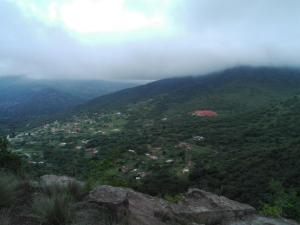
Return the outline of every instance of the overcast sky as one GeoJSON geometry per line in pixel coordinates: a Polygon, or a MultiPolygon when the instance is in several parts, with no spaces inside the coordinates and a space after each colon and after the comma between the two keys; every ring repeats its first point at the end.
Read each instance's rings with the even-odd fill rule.
{"type": "Polygon", "coordinates": [[[228,67],[239,65],[296,66],[300,65],[300,0],[161,0],[0,0],[0,75],[25,75],[38,78],[66,78],[120,80],[153,80],[172,76],[193,75],[201,74],[228,67]]]}

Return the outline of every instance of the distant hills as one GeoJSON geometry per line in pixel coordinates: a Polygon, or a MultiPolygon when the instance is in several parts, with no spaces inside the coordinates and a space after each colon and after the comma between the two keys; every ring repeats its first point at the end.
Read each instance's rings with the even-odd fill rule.
{"type": "Polygon", "coordinates": [[[169,109],[176,106],[185,105],[185,107],[178,107],[190,110],[197,104],[202,107],[216,107],[220,109],[229,109],[234,105],[235,111],[237,108],[242,109],[260,106],[273,99],[274,100],[284,99],[286,97],[299,94],[300,76],[300,70],[287,68],[251,67],[243,66],[225,70],[223,71],[201,76],[195,76],[165,79],[144,85],[124,90],[96,98],[89,102],[86,106],[87,109],[95,109],[106,108],[110,109],[126,107],[127,105],[149,100],[163,104],[169,109]]]}
{"type": "Polygon", "coordinates": [[[5,77],[0,77],[0,127],[11,126],[18,126],[27,121],[29,121],[38,117],[51,115],[58,113],[75,106],[83,103],[97,96],[134,86],[133,84],[127,83],[93,80],[40,80],[32,79],[21,76],[9,76],[5,77]]]}

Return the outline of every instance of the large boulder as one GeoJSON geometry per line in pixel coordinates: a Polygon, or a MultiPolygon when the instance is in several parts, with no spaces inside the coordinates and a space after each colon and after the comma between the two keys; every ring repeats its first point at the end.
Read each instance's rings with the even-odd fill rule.
{"type": "Polygon", "coordinates": [[[108,211],[106,212],[111,215],[110,220],[112,221],[109,221],[117,224],[120,223],[125,224],[123,225],[128,224],[129,208],[129,202],[127,189],[108,186],[102,186],[95,189],[90,192],[88,198],[88,202],[96,204],[97,206],[102,208],[102,212],[104,208],[108,211]]]}
{"type": "Polygon", "coordinates": [[[178,225],[217,224],[226,223],[229,221],[234,221],[255,213],[255,209],[253,207],[230,200],[224,197],[215,195],[198,189],[191,189],[185,196],[184,200],[178,204],[171,204],[159,198],[136,192],[131,189],[123,188],[119,188],[108,186],[101,186],[91,191],[85,203],[84,207],[80,208],[84,210],[98,207],[100,211],[107,208],[114,219],[110,224],[149,225],[178,225]]]}
{"type": "Polygon", "coordinates": [[[190,221],[205,224],[216,224],[225,223],[229,221],[241,219],[247,216],[255,214],[255,210],[252,206],[240,203],[229,199],[223,196],[219,196],[202,190],[196,189],[190,189],[185,195],[184,199],[181,203],[177,204],[170,205],[171,210],[172,212],[180,222],[190,221]]]}

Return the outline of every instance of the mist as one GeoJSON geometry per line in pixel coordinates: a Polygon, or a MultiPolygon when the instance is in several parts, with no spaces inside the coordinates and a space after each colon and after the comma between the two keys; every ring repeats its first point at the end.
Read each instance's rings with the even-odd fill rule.
{"type": "Polygon", "coordinates": [[[239,65],[266,66],[285,66],[298,67],[300,63],[300,29],[298,29],[300,22],[300,2],[296,0],[255,0],[251,1],[239,0],[229,0],[225,2],[214,0],[153,0],[111,0],[111,4],[104,0],[67,0],[45,1],[31,0],[25,1],[5,0],[0,2],[0,24],[1,28],[0,43],[0,76],[23,75],[34,78],[57,79],[94,79],[130,81],[155,80],[168,77],[201,74],[239,65]]]}

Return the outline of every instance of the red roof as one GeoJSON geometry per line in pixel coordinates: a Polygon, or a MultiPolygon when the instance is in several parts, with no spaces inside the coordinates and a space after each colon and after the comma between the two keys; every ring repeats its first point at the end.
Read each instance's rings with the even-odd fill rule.
{"type": "Polygon", "coordinates": [[[215,117],[219,115],[214,111],[210,110],[209,110],[197,110],[193,112],[192,115],[203,117],[215,117]]]}

